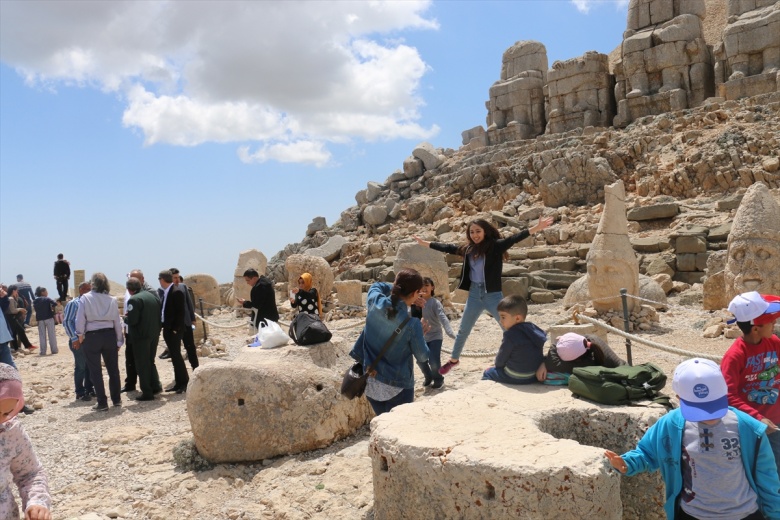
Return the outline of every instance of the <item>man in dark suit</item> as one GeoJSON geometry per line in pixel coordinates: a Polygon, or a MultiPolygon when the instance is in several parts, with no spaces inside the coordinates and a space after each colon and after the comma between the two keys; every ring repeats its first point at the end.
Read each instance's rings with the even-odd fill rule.
{"type": "Polygon", "coordinates": [[[182,289],[176,287],[173,283],[173,276],[169,269],[159,273],[159,282],[162,289],[162,308],[163,338],[167,346],[174,369],[175,383],[165,391],[180,393],[185,393],[189,378],[181,351],[181,347],[185,323],[186,301],[185,295],[182,289]]]}
{"type": "Polygon", "coordinates": [[[163,391],[155,363],[156,349],[161,326],[161,305],[156,293],[146,290],[139,279],[131,276],[125,284],[130,296],[126,304],[127,343],[132,342],[132,354],[134,358],[134,367],[137,373],[141,394],[134,399],[138,401],[150,401],[154,399],[154,394],[163,391]]]}
{"type": "Polygon", "coordinates": [[[252,308],[256,309],[255,313],[254,324],[256,330],[260,320],[266,319],[277,322],[279,321],[279,316],[276,304],[273,284],[270,279],[265,276],[261,276],[255,269],[250,268],[245,271],[243,275],[246,283],[252,287],[250,293],[250,302],[242,298],[237,298],[237,302],[245,308],[252,308]]]}
{"type": "Polygon", "coordinates": [[[196,321],[194,306],[194,297],[191,288],[184,284],[178,268],[171,268],[170,270],[173,276],[175,286],[183,290],[186,298],[185,321],[185,325],[183,333],[183,344],[191,367],[194,371],[199,365],[194,337],[194,325],[196,321]]]}

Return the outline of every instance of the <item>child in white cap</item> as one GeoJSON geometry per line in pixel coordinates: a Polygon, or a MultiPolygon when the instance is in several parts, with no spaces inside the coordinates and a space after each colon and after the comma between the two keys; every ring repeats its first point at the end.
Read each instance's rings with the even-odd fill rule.
{"type": "Polygon", "coordinates": [[[780,434],[777,429],[780,424],[780,341],[773,333],[774,324],[780,316],[780,297],[772,295],[762,295],[755,291],[739,294],[730,303],[728,309],[736,317],[730,323],[736,322],[743,335],[735,340],[724,356],[721,365],[721,369],[727,384],[729,404],[767,425],[767,433],[780,473],[780,434]]]}
{"type": "Polygon", "coordinates": [[[680,407],[661,417],[643,436],[636,449],[620,455],[608,450],[604,453],[614,468],[627,476],[660,470],[665,486],[665,512],[669,520],[711,519],[738,520],[780,519],[780,483],[773,455],[765,432],[767,426],[746,414],[728,406],[726,383],[717,364],[709,360],[694,358],[681,363],[674,372],[673,388],[680,400],[680,407]]]}
{"type": "Polygon", "coordinates": [[[13,495],[11,487],[12,482],[17,484],[26,520],[51,520],[51,499],[46,475],[36,455],[31,442],[21,423],[16,417],[24,405],[21,377],[16,369],[4,363],[0,363],[0,519],[19,519],[18,507],[13,495]]]}

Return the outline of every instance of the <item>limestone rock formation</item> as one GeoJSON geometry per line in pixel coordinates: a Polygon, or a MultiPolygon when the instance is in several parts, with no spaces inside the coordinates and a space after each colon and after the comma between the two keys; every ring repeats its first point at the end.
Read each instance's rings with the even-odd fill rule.
{"type": "Polygon", "coordinates": [[[711,53],[703,37],[702,21],[706,12],[704,0],[687,0],[683,2],[672,2],[668,0],[630,0],[627,25],[621,52],[621,63],[615,67],[616,79],[615,95],[619,112],[614,121],[616,127],[625,126],[640,117],[699,106],[708,97],[712,96],[714,89],[711,53]]]}
{"type": "Polygon", "coordinates": [[[665,519],[659,496],[663,496],[663,485],[657,473],[622,479],[610,469],[603,456],[604,448],[621,453],[633,447],[646,428],[666,412],[662,407],[606,407],[573,398],[569,390],[530,385],[521,388],[483,381],[465,389],[445,392],[431,399],[398,407],[372,421],[369,451],[372,461],[374,492],[374,512],[377,518],[406,518],[411,510],[418,519],[465,518],[513,519],[520,518],[572,518],[614,520],[624,518],[665,519]]]}
{"type": "Polygon", "coordinates": [[[306,235],[311,236],[317,232],[327,228],[326,218],[320,216],[314,218],[307,228],[306,235]]]}
{"type": "Polygon", "coordinates": [[[261,275],[265,275],[268,263],[265,255],[257,249],[250,249],[240,252],[236,268],[234,272],[232,303],[238,298],[249,299],[251,287],[247,285],[243,277],[245,270],[252,268],[256,270],[261,275]]]}
{"type": "Polygon", "coordinates": [[[780,270],[780,206],[764,183],[756,183],[748,189],[735,215],[728,241],[728,255],[724,271],[726,303],[739,293],[750,291],[772,294],[780,294],[780,279],[777,275],[780,270]]]}
{"type": "Polygon", "coordinates": [[[322,448],[354,433],[371,418],[372,412],[366,399],[347,400],[340,395],[340,385],[343,372],[352,362],[348,355],[350,346],[342,338],[334,337],[331,342],[308,347],[289,346],[271,350],[245,347],[234,361],[204,364],[192,375],[187,392],[187,410],[198,452],[209,461],[217,463],[257,461],[284,454],[297,453],[322,448]]]}
{"type": "Polygon", "coordinates": [[[364,303],[362,299],[362,283],[357,280],[346,280],[344,281],[338,281],[334,282],[335,287],[339,304],[349,306],[363,306],[364,303]]]}
{"type": "Polygon", "coordinates": [[[579,57],[563,61],[556,61],[548,72],[545,90],[547,118],[546,133],[562,133],[573,129],[591,126],[598,127],[608,127],[612,125],[615,114],[614,92],[614,78],[609,72],[608,55],[590,51],[579,57]]]}
{"type": "Polygon", "coordinates": [[[548,63],[546,49],[542,43],[535,41],[519,41],[504,52],[500,79],[491,86],[489,93],[489,100],[486,104],[488,111],[487,119],[489,142],[493,144],[515,140],[532,138],[544,133],[545,125],[544,87],[547,82],[548,63]]]}
{"type": "Polygon", "coordinates": [[[444,254],[438,251],[420,246],[415,243],[403,243],[398,248],[393,265],[394,272],[397,273],[402,269],[407,268],[415,269],[424,277],[430,277],[434,282],[436,289],[436,295],[441,297],[444,302],[448,302],[450,298],[449,292],[448,269],[444,254]]]}
{"type": "Polygon", "coordinates": [[[722,42],[715,46],[715,80],[719,96],[728,100],[771,92],[780,91],[780,3],[776,0],[727,0],[728,23],[724,29],[722,42]]]}
{"type": "Polygon", "coordinates": [[[425,170],[431,170],[435,169],[443,162],[444,158],[433,146],[433,145],[427,142],[422,142],[415,147],[412,152],[412,156],[422,161],[425,170]]]}
{"type": "Polygon", "coordinates": [[[617,178],[606,159],[599,157],[592,157],[588,154],[573,153],[561,158],[552,160],[542,171],[539,186],[539,193],[545,205],[549,207],[558,207],[570,204],[595,204],[604,198],[603,187],[607,184],[614,182],[617,178]]]}
{"type": "Polygon", "coordinates": [[[297,281],[301,274],[307,272],[311,274],[313,279],[313,287],[316,288],[322,300],[326,299],[333,291],[334,281],[334,274],[327,261],[321,257],[296,254],[288,257],[285,262],[287,274],[287,279],[291,287],[297,287],[297,281]]]}
{"type": "Polygon", "coordinates": [[[184,283],[192,289],[195,299],[194,303],[196,307],[196,312],[200,313],[198,302],[202,298],[204,305],[204,311],[208,313],[210,309],[221,305],[221,301],[219,285],[217,281],[213,276],[206,274],[192,274],[184,277],[184,283]]]}

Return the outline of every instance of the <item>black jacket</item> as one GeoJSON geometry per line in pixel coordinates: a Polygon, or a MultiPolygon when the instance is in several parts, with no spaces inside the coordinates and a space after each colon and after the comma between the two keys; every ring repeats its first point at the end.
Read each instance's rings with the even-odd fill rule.
{"type": "MultiPolygon", "coordinates": [[[[505,252],[515,244],[530,236],[530,232],[526,229],[516,234],[504,239],[497,240],[490,251],[486,253],[484,271],[484,275],[487,292],[501,292],[501,277],[503,265],[503,256],[505,252]]],[[[468,291],[471,283],[470,276],[469,255],[465,254],[463,264],[461,278],[457,288],[468,291]]],[[[459,245],[453,244],[431,242],[429,248],[439,251],[451,254],[458,254],[459,245]]]]}
{"type": "Polygon", "coordinates": [[[54,276],[60,279],[64,278],[69,279],[71,274],[70,265],[66,260],[57,260],[54,264],[53,272],[54,276]]]}
{"type": "Polygon", "coordinates": [[[163,298],[164,306],[162,314],[164,318],[163,323],[163,331],[182,334],[185,326],[185,314],[186,310],[185,295],[184,291],[172,284],[167,295],[167,299],[163,298]]]}
{"type": "Polygon", "coordinates": [[[250,291],[250,300],[243,303],[243,308],[254,308],[258,310],[254,322],[256,328],[261,319],[268,319],[272,321],[279,322],[279,317],[278,310],[276,305],[274,288],[270,279],[262,274],[250,291]]]}

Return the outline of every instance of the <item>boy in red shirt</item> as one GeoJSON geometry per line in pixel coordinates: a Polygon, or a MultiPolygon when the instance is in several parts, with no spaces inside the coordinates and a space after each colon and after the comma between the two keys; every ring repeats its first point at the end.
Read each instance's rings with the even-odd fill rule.
{"type": "Polygon", "coordinates": [[[780,423],[780,339],[773,334],[775,322],[780,316],[780,297],[772,295],[762,295],[754,291],[738,295],[730,303],[728,309],[736,318],[728,323],[736,322],[743,334],[741,338],[737,338],[725,354],[721,363],[721,370],[727,383],[729,404],[768,425],[766,431],[780,471],[780,433],[777,428],[780,423]]]}

